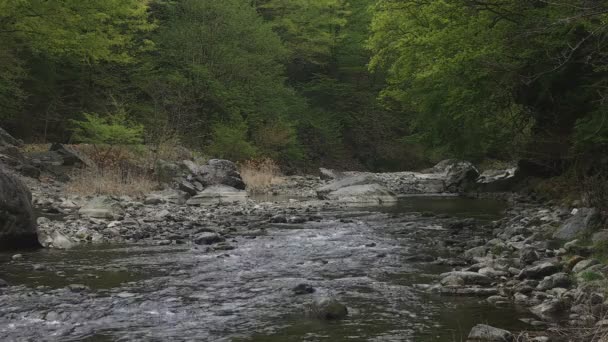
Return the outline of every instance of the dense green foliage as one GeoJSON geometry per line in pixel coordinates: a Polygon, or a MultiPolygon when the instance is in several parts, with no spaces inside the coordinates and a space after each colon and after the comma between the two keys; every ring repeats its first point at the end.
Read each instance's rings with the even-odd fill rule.
{"type": "Polygon", "coordinates": [[[413,130],[412,138],[442,152],[472,158],[494,157],[504,159],[529,154],[535,157],[562,158],[576,150],[602,147],[605,152],[608,129],[605,124],[606,44],[608,3],[598,1],[450,0],[429,1],[409,0],[379,0],[376,5],[370,47],[374,53],[371,66],[388,72],[388,84],[381,96],[391,105],[410,112],[409,125],[413,130]]]}
{"type": "Polygon", "coordinates": [[[508,160],[525,156],[546,160],[567,160],[604,154],[608,151],[608,121],[604,99],[606,94],[608,4],[598,0],[543,1],[513,0],[191,0],[0,0],[0,116],[3,126],[28,141],[82,141],[82,128],[90,124],[101,128],[114,122],[119,107],[122,123],[143,128],[145,144],[160,144],[174,140],[209,155],[239,160],[269,156],[287,167],[304,168],[322,164],[333,167],[385,170],[418,168],[433,160],[448,157],[508,160]]]}

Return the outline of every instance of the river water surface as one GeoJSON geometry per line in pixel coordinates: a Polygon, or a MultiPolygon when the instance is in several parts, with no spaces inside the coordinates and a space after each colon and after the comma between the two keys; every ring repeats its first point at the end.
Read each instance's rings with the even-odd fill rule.
{"type": "Polygon", "coordinates": [[[483,302],[481,298],[462,297],[458,298],[426,293],[414,285],[432,283],[440,272],[449,271],[452,267],[428,261],[435,258],[450,258],[450,245],[489,234],[475,231],[456,235],[446,226],[455,219],[473,218],[484,221],[499,218],[504,204],[496,201],[453,198],[409,198],[393,207],[343,210],[327,210],[319,213],[321,220],[299,224],[269,224],[262,235],[233,237],[229,241],[235,250],[211,251],[192,245],[150,246],[146,245],[86,247],[67,251],[45,250],[23,253],[23,259],[11,261],[11,254],[0,254],[1,278],[14,285],[0,292],[0,341],[308,341],[463,341],[473,325],[483,323],[514,330],[526,328],[517,318],[526,316],[515,307],[497,308],[483,302]],[[306,315],[313,303],[324,298],[334,298],[349,308],[349,318],[335,322],[319,321],[306,315]],[[317,290],[312,295],[294,295],[292,288],[301,283],[311,284],[317,290]]]}

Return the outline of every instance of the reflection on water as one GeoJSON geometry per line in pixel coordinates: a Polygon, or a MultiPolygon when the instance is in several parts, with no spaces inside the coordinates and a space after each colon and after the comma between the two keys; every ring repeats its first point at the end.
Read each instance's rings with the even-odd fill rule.
{"type": "Polygon", "coordinates": [[[459,197],[423,196],[415,196],[411,197],[403,197],[393,206],[385,206],[378,209],[383,212],[389,212],[400,213],[415,212],[441,214],[464,218],[491,219],[495,219],[501,216],[507,205],[505,201],[494,199],[479,199],[459,197]]]}

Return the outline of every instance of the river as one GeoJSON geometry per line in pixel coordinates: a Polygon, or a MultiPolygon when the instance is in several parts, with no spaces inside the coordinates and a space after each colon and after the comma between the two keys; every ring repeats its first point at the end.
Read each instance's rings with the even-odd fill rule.
{"type": "Polygon", "coordinates": [[[13,285],[0,291],[0,340],[5,341],[277,341],[463,341],[473,324],[484,323],[515,331],[527,328],[519,319],[527,315],[514,306],[494,307],[475,297],[448,297],[428,293],[415,285],[432,283],[439,273],[451,270],[450,262],[437,262],[432,260],[452,260],[469,240],[488,237],[492,230],[482,228],[484,222],[499,218],[506,204],[498,201],[455,198],[436,198],[412,197],[390,208],[364,208],[318,212],[320,220],[298,224],[268,224],[264,234],[240,235],[230,239],[233,250],[211,251],[200,246],[187,245],[153,246],[149,245],[91,246],[69,250],[41,250],[22,253],[22,259],[12,260],[12,254],[0,254],[1,268],[0,277],[13,285]],[[313,302],[324,298],[337,299],[348,307],[349,315],[345,320],[328,322],[311,318],[307,313],[313,302]],[[473,218],[478,224],[456,231],[447,227],[454,222],[473,218]],[[302,283],[311,284],[315,293],[296,296],[291,289],[302,283]]]}

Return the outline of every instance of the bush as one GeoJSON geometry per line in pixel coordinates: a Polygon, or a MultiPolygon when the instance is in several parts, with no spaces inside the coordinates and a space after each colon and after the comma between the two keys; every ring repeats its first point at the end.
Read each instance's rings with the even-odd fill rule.
{"type": "Polygon", "coordinates": [[[142,125],[132,124],[127,120],[126,115],[122,110],[115,114],[104,117],[99,116],[98,114],[84,113],[84,120],[80,121],[74,120],[71,121],[74,126],[74,140],[81,143],[90,144],[93,149],[87,154],[90,158],[99,168],[103,169],[114,166],[126,158],[124,154],[125,150],[122,146],[134,145],[142,149],[143,137],[144,129],[142,125]]]}
{"type": "Polygon", "coordinates": [[[70,120],[74,126],[74,137],[75,142],[97,145],[129,145],[142,144],[144,129],[142,125],[133,124],[128,121],[124,112],[120,111],[118,113],[104,117],[94,113],[83,113],[84,120],[80,121],[76,120],[70,120]]]}

